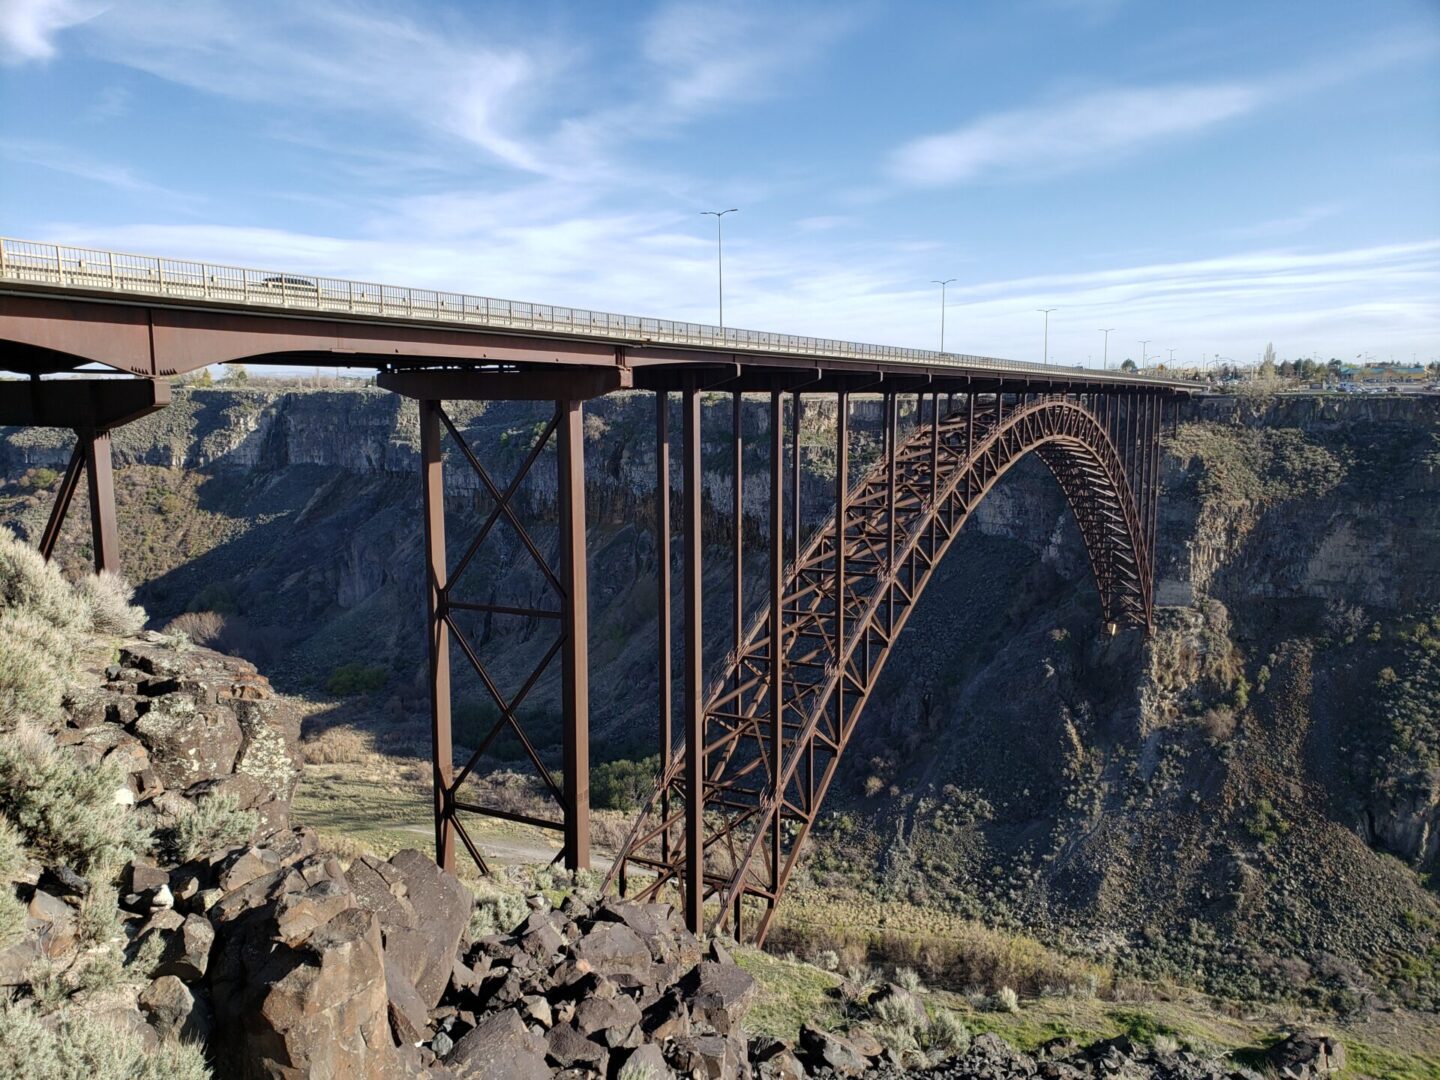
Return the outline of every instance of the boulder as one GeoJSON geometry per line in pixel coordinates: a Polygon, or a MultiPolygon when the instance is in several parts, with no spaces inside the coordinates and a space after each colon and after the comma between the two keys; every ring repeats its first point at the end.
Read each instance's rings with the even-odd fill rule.
{"type": "Polygon", "coordinates": [[[697,965],[681,982],[681,989],[688,999],[691,1015],[698,1021],[702,1021],[719,1034],[728,1034],[739,1029],[740,1022],[758,993],[758,988],[753,977],[734,964],[714,961],[704,961],[697,965]]]}
{"type": "Polygon", "coordinates": [[[545,1061],[547,1044],[530,1034],[516,1010],[508,1009],[485,1018],[455,1043],[449,1054],[445,1058],[445,1063],[457,1078],[468,1080],[549,1080],[551,1072],[545,1061]]]}
{"type": "Polygon", "coordinates": [[[162,1038],[198,1042],[207,1041],[211,1032],[212,1020],[209,1008],[202,999],[198,999],[184,982],[172,975],[165,975],[155,980],[139,994],[138,1005],[150,1024],[162,1038]]]}
{"type": "Polygon", "coordinates": [[[720,1035],[692,1035],[676,1039],[670,1046],[667,1056],[670,1062],[681,1075],[696,1077],[706,1080],[737,1080],[744,1073],[749,1074],[744,1044],[720,1035]]]}
{"type": "Polygon", "coordinates": [[[162,934],[164,945],[160,960],[150,973],[151,977],[175,976],[187,982],[197,981],[205,975],[215,937],[214,931],[207,918],[192,914],[184,917],[179,928],[168,931],[156,931],[162,934]]]}
{"type": "Polygon", "coordinates": [[[356,906],[336,860],[311,857],[251,881],[214,906],[218,942],[211,960],[210,980],[215,1017],[213,1048],[219,1060],[235,1062],[239,1077],[351,1077],[379,1080],[397,1075],[400,1067],[392,1037],[380,925],[374,913],[356,906]]]}
{"type": "Polygon", "coordinates": [[[611,974],[618,972],[645,974],[651,965],[650,949],[633,930],[623,924],[603,922],[597,924],[573,945],[572,950],[575,960],[588,962],[593,969],[611,974]]]}
{"type": "Polygon", "coordinates": [[[619,1046],[630,1030],[640,1024],[642,1015],[638,1006],[630,997],[617,995],[608,999],[586,999],[579,1002],[576,1009],[574,1024],[582,1034],[606,1041],[606,1032],[614,1032],[618,1041],[608,1044],[619,1046]]]}
{"type": "Polygon", "coordinates": [[[149,710],[134,723],[134,732],[148,752],[148,763],[164,787],[184,789],[198,782],[226,775],[233,771],[243,740],[243,733],[237,720],[229,710],[217,709],[198,710],[193,700],[177,693],[156,699],[149,710]]]}
{"type": "Polygon", "coordinates": [[[609,1051],[584,1035],[571,1024],[562,1024],[554,1027],[548,1032],[546,1056],[551,1063],[560,1068],[588,1066],[604,1074],[608,1069],[609,1051]]]}
{"type": "Polygon", "coordinates": [[[1305,1080],[1312,1077],[1322,1077],[1343,1071],[1346,1066],[1346,1054],[1342,1043],[1332,1036],[1316,1032],[1301,1032],[1292,1034],[1270,1048],[1266,1056],[1268,1064],[1285,1080],[1305,1080]]]}
{"type": "Polygon", "coordinates": [[[226,894],[232,893],[253,881],[314,855],[319,849],[318,837],[314,830],[304,827],[298,827],[268,836],[263,844],[247,846],[222,855],[215,866],[215,884],[226,894]]]}
{"type": "Polygon", "coordinates": [[[814,1067],[831,1069],[838,1076],[858,1076],[866,1070],[867,1063],[864,1057],[847,1041],[839,1036],[827,1032],[807,1024],[802,1026],[800,1033],[800,1046],[814,1067]]]}
{"type": "Polygon", "coordinates": [[[375,912],[382,928],[386,955],[408,979],[428,1009],[436,1006],[453,974],[456,954],[473,908],[473,895],[455,878],[418,851],[408,850],[397,853],[387,864],[376,864],[375,860],[357,860],[346,876],[358,903],[375,912]]]}
{"type": "Polygon", "coordinates": [[[666,1062],[660,1047],[652,1042],[637,1048],[626,1057],[621,1067],[621,1074],[630,1077],[645,1078],[645,1080],[672,1080],[674,1074],[666,1062]]]}

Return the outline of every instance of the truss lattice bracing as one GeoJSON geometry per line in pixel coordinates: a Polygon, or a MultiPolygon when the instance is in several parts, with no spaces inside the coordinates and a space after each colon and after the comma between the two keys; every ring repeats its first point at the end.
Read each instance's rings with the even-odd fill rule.
{"type": "MultiPolygon", "coordinates": [[[[644,900],[671,886],[681,888],[692,925],[701,922],[706,900],[711,927],[739,926],[747,897],[760,915],[752,935],[763,940],[835,770],[891,649],[940,560],[974,508],[1014,463],[1034,450],[1056,478],[1080,526],[1107,625],[1149,627],[1152,609],[1152,558],[1158,409],[1148,400],[1027,395],[991,397],[979,408],[974,395],[902,440],[897,430],[895,395],[887,395],[883,457],[856,486],[847,486],[847,408],[843,391],[838,409],[836,513],[777,575],[778,613],[772,603],[749,625],[724,674],[704,693],[700,732],[666,762],[659,784],[623,846],[612,877],[634,864],[653,873],[637,896],[644,900]],[[688,844],[674,845],[667,838],[688,828],[701,834],[688,844]]],[[[780,394],[772,394],[772,538],[782,532],[780,394]]],[[[940,396],[935,394],[929,415],[939,416],[940,396]]]]}
{"type": "Polygon", "coordinates": [[[464,825],[464,814],[494,817],[563,832],[562,856],[570,869],[589,867],[588,752],[588,679],[586,659],[586,586],[581,403],[559,400],[510,482],[502,491],[437,399],[423,399],[419,402],[428,581],[428,617],[437,861],[447,869],[454,869],[455,840],[459,840],[482,871],[489,871],[485,859],[464,825]],[[484,805],[466,797],[465,786],[497,738],[508,732],[514,737],[563,817],[557,821],[484,805]],[[477,557],[488,536],[504,522],[542,577],[549,602],[528,606],[461,599],[456,587],[468,576],[486,574],[477,557]],[[539,634],[531,668],[514,693],[504,693],[458,616],[465,613],[519,617],[554,626],[554,635],[539,634]],[[493,507],[452,568],[446,554],[442,436],[446,434],[490,498],[493,507]],[[550,560],[515,510],[515,494],[553,438],[556,442],[558,558],[550,560]],[[451,660],[455,652],[473,672],[497,711],[497,718],[478,741],[457,774],[454,767],[451,713],[451,660]],[[558,657],[561,670],[563,784],[551,772],[521,719],[520,708],[558,657]]]}

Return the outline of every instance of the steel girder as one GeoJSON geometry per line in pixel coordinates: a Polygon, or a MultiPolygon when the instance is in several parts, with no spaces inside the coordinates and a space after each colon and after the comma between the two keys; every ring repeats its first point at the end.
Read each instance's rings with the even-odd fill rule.
{"type": "MultiPolygon", "coordinates": [[[[636,896],[648,900],[669,887],[680,888],[691,928],[700,929],[708,900],[710,929],[730,927],[740,937],[744,899],[759,901],[753,938],[763,941],[838,763],[889,654],[939,561],[974,508],[1015,463],[1034,450],[1056,478],[1080,527],[1108,625],[1149,627],[1151,622],[1155,483],[1160,409],[1155,402],[1140,398],[1021,395],[977,407],[976,396],[900,440],[894,394],[886,396],[884,456],[856,486],[847,486],[847,402],[841,392],[837,428],[837,512],[777,574],[778,620],[773,602],[756,614],[719,677],[703,693],[702,724],[675,753],[663,753],[660,781],[635,822],[607,878],[625,885],[630,863],[654,874],[636,896]],[[673,843],[673,834],[691,834],[688,843],[673,843]]],[[[782,411],[777,393],[771,402],[772,538],[781,524],[782,411]]],[[[940,416],[937,393],[929,415],[940,416]]],[[[792,539],[799,537],[797,506],[792,539]]]]}

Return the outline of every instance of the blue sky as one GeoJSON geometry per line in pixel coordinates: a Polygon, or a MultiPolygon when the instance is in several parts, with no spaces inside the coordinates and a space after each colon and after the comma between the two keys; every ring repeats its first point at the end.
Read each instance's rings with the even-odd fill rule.
{"type": "Polygon", "coordinates": [[[950,278],[946,345],[952,350],[1039,360],[1043,307],[1050,307],[1050,353],[1059,363],[1101,362],[1101,327],[1112,327],[1110,358],[1149,356],[1254,358],[1270,339],[1281,356],[1440,358],[1440,3],[1435,0],[1168,3],[1115,0],[905,3],[416,4],[361,2],[0,0],[0,233],[701,321],[715,320],[715,224],[701,210],[739,207],[724,223],[727,324],[933,348],[938,342],[939,278],[950,278]]]}

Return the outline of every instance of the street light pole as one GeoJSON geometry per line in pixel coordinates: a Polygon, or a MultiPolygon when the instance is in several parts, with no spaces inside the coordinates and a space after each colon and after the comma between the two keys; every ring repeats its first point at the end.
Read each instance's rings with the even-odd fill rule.
{"type": "Polygon", "coordinates": [[[1142,352],[1140,366],[1140,370],[1143,371],[1147,362],[1148,344],[1150,339],[1146,339],[1139,342],[1142,346],[1142,352]]]}
{"type": "Polygon", "coordinates": [[[1116,328],[1099,328],[1104,335],[1103,369],[1108,371],[1108,334],[1116,328]]]}
{"type": "Polygon", "coordinates": [[[1045,309],[1036,309],[1044,314],[1044,330],[1043,363],[1048,365],[1049,361],[1048,350],[1048,314],[1057,309],[1052,307],[1045,309]]]}
{"type": "Polygon", "coordinates": [[[721,220],[728,213],[737,212],[737,208],[732,208],[717,212],[711,211],[702,212],[702,216],[715,216],[717,220],[717,282],[719,327],[722,331],[724,327],[723,310],[723,252],[721,220]]]}
{"type": "Polygon", "coordinates": [[[943,280],[943,281],[932,279],[932,283],[941,284],[942,294],[940,329],[940,353],[945,353],[945,296],[946,286],[958,279],[952,278],[943,280]]]}

